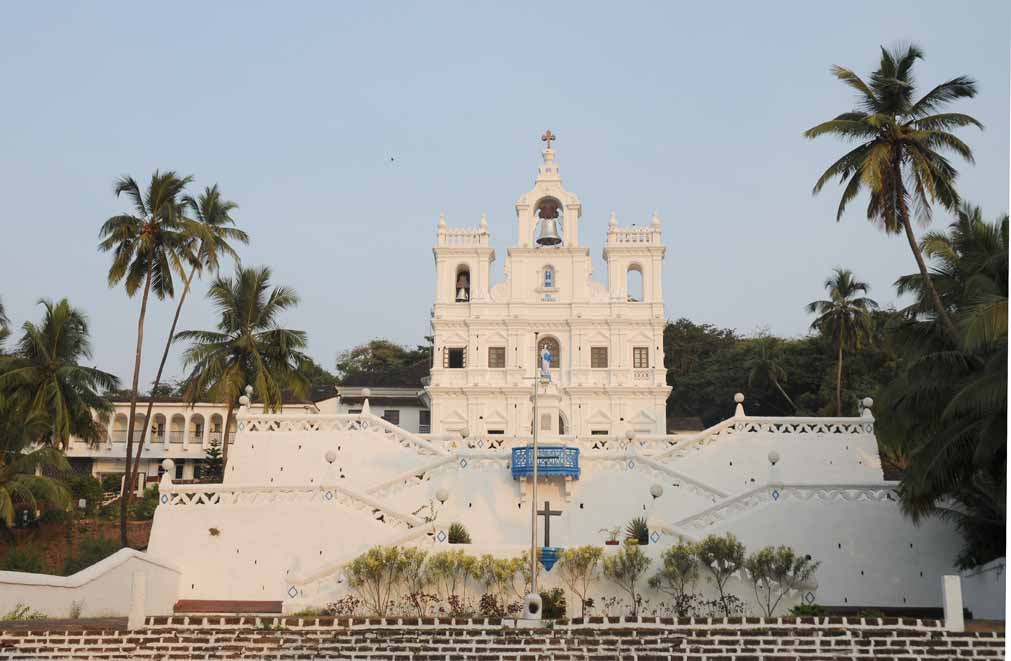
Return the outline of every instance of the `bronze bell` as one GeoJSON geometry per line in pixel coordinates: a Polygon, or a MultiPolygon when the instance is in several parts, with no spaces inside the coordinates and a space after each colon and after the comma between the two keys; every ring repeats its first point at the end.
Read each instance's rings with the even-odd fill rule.
{"type": "Polygon", "coordinates": [[[536,240],[537,244],[543,246],[554,246],[563,242],[558,232],[557,224],[557,220],[552,218],[541,219],[541,227],[540,234],[536,240]]]}

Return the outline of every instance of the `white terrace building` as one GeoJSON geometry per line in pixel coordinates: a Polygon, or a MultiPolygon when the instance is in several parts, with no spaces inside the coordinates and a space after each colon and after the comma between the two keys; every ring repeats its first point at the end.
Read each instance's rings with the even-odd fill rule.
{"type": "Polygon", "coordinates": [[[607,270],[606,282],[595,281],[589,249],[580,244],[581,204],[578,197],[565,189],[549,141],[532,190],[522,195],[515,206],[517,241],[507,252],[504,282],[492,285],[490,271],[496,254],[489,246],[488,220],[483,216],[478,229],[451,229],[440,216],[435,254],[436,298],[433,311],[434,365],[425,391],[431,407],[432,434],[459,432],[517,437],[530,435],[532,417],[531,386],[543,347],[551,351],[552,384],[540,398],[542,432],[546,437],[626,434],[629,430],[648,435],[666,434],[665,406],[670,390],[666,383],[662,338],[665,321],[662,286],[663,247],[660,218],[654,214],[647,227],[623,228],[611,213],[603,256],[607,270]]]}

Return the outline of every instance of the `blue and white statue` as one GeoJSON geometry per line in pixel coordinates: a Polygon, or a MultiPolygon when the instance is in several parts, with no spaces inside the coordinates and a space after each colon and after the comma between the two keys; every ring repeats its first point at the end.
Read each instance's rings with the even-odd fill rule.
{"type": "Polygon", "coordinates": [[[550,382],[551,378],[550,367],[551,367],[552,355],[548,347],[546,345],[542,347],[541,358],[541,378],[545,381],[550,382]]]}

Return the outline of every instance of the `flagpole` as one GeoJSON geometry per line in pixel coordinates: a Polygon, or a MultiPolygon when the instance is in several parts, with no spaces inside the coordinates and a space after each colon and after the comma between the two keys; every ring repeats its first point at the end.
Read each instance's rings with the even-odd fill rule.
{"type": "Polygon", "coordinates": [[[535,331],[535,371],[533,401],[532,467],[531,516],[531,555],[530,559],[531,581],[531,593],[538,594],[537,587],[536,555],[537,535],[537,517],[538,455],[539,422],[538,417],[538,396],[540,377],[540,358],[538,352],[538,345],[539,333],[535,331]]]}

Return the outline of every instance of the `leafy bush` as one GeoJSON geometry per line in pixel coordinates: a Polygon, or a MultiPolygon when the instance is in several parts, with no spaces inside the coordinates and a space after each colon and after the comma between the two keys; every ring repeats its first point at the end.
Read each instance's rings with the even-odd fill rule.
{"type": "Polygon", "coordinates": [[[135,500],[133,504],[133,519],[140,521],[145,521],[153,519],[154,514],[159,502],[159,495],[158,486],[156,485],[146,489],[143,496],[135,500]]]}
{"type": "Polygon", "coordinates": [[[0,558],[0,570],[36,573],[49,573],[40,552],[36,549],[30,546],[22,547],[15,546],[10,548],[5,555],[0,558]]]}
{"type": "Polygon", "coordinates": [[[478,559],[467,555],[461,550],[452,550],[435,553],[429,558],[428,569],[433,582],[441,598],[452,604],[454,599],[458,600],[459,606],[454,606],[454,610],[461,608],[467,601],[467,588],[469,580],[473,578],[478,578],[478,559]]]}
{"type": "Polygon", "coordinates": [[[696,546],[689,542],[680,541],[664,551],[661,558],[663,564],[649,581],[651,587],[674,598],[672,609],[677,617],[686,617],[690,615],[697,599],[694,589],[699,573],[696,546]]]}
{"type": "Polygon", "coordinates": [[[453,544],[471,544],[471,539],[469,533],[464,525],[460,523],[455,522],[450,525],[448,532],[448,543],[453,544]]]}
{"type": "Polygon", "coordinates": [[[631,597],[632,602],[633,618],[638,616],[641,599],[638,585],[639,581],[649,567],[651,560],[636,546],[629,546],[621,549],[617,554],[604,556],[603,567],[604,575],[613,581],[631,597]]]}
{"type": "Polygon", "coordinates": [[[546,619],[564,619],[566,615],[567,606],[565,594],[562,588],[556,587],[549,590],[540,591],[540,595],[542,602],[542,617],[546,619]]]}
{"type": "Polygon", "coordinates": [[[88,538],[83,540],[76,554],[68,559],[64,567],[63,575],[69,576],[98,562],[113,554],[121,548],[117,539],[88,538]]]}
{"type": "Polygon", "coordinates": [[[649,542],[649,529],[645,517],[638,517],[631,520],[627,525],[625,530],[626,534],[626,539],[636,539],[640,545],[647,545],[649,542]]]}
{"type": "Polygon", "coordinates": [[[74,475],[65,479],[64,483],[70,491],[72,495],[74,509],[78,510],[78,501],[83,498],[86,502],[85,513],[92,516],[98,512],[104,493],[102,484],[95,478],[89,475],[74,475]]]}
{"type": "Polygon", "coordinates": [[[799,604],[792,607],[789,612],[790,616],[801,617],[824,617],[828,612],[824,606],[817,604],[799,604]]]}
{"type": "Polygon", "coordinates": [[[820,563],[813,561],[807,556],[796,554],[790,547],[781,546],[763,548],[749,556],[744,564],[752,580],[758,605],[766,616],[771,617],[783,598],[788,592],[801,589],[813,576],[820,563]]]}
{"type": "Polygon", "coordinates": [[[38,520],[41,524],[62,525],[66,525],[73,521],[74,517],[73,511],[63,510],[54,508],[50,508],[43,511],[38,520]]]}
{"type": "Polygon", "coordinates": [[[863,609],[858,612],[858,617],[865,618],[884,618],[886,614],[882,611],[877,609],[863,609]]]}
{"type": "Polygon", "coordinates": [[[123,474],[117,473],[112,474],[103,474],[101,478],[101,486],[104,493],[121,493],[123,474]]]}
{"type": "Polygon", "coordinates": [[[731,532],[723,536],[709,535],[699,542],[696,547],[696,556],[702,565],[708,572],[710,581],[716,585],[720,596],[720,601],[723,605],[723,616],[731,616],[731,603],[726,592],[726,585],[730,577],[743,567],[745,559],[745,547],[731,532]]]}
{"type": "Polygon", "coordinates": [[[0,621],[30,621],[47,619],[47,615],[37,611],[33,611],[28,605],[18,602],[12,610],[0,616],[0,621]]]}
{"type": "Polygon", "coordinates": [[[405,566],[400,548],[376,546],[354,559],[346,568],[346,573],[350,587],[355,590],[370,610],[378,617],[385,617],[393,602],[394,590],[402,579],[405,566]]]}

